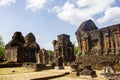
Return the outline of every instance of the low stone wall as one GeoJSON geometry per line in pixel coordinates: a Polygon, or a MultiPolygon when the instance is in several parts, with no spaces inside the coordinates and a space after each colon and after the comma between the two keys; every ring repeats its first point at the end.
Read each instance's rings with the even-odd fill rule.
{"type": "Polygon", "coordinates": [[[22,63],[8,63],[4,64],[0,64],[0,68],[4,68],[11,67],[21,67],[22,65],[22,63]]]}
{"type": "Polygon", "coordinates": [[[36,70],[37,71],[42,70],[40,69],[46,68],[46,65],[44,64],[32,63],[23,63],[23,65],[21,66],[28,68],[32,68],[36,70]]]}

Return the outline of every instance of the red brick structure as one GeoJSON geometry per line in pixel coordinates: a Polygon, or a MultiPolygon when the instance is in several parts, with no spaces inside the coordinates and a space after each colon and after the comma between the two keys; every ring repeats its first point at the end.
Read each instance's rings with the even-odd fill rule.
{"type": "Polygon", "coordinates": [[[12,62],[17,62],[21,63],[26,62],[37,62],[37,56],[38,52],[40,49],[39,45],[36,43],[36,41],[35,36],[31,33],[29,33],[29,34],[25,36],[25,39],[23,36],[21,32],[15,32],[13,36],[11,41],[6,44],[5,49],[5,59],[6,57],[7,61],[12,62]]]}
{"type": "Polygon", "coordinates": [[[82,55],[89,54],[87,55],[94,54],[98,54],[96,55],[103,54],[111,54],[120,55],[120,24],[118,24],[110,26],[104,28],[98,29],[92,20],[88,20],[88,21],[83,22],[80,26],[76,32],[76,35],[78,43],[79,53],[82,53],[82,55]]]}
{"type": "Polygon", "coordinates": [[[64,63],[69,62],[70,62],[74,61],[75,57],[74,59],[74,46],[70,40],[70,36],[65,34],[60,34],[62,35],[58,35],[58,40],[54,40],[53,42],[54,50],[54,58],[59,58],[57,57],[62,56],[63,60],[64,63]]]}

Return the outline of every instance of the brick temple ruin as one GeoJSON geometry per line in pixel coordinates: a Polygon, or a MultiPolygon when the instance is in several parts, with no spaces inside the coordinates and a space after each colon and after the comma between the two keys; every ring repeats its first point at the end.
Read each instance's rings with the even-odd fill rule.
{"type": "MultiPolygon", "coordinates": [[[[116,64],[117,61],[120,61],[120,24],[118,24],[102,28],[98,29],[92,20],[88,20],[84,22],[80,25],[75,34],[76,34],[77,39],[78,43],[78,54],[76,56],[76,62],[81,63],[83,64],[80,64],[84,66],[87,65],[93,65],[91,66],[95,69],[101,69],[105,66],[101,65],[101,62],[110,61],[110,63],[112,63],[116,64]]],[[[120,65],[115,65],[116,69],[116,70],[120,70],[118,66],[120,65]]]]}
{"type": "Polygon", "coordinates": [[[17,62],[21,63],[26,62],[37,62],[36,55],[40,49],[39,45],[36,43],[36,41],[35,36],[31,33],[29,33],[29,34],[25,36],[25,39],[23,36],[21,32],[15,32],[13,36],[11,41],[6,44],[5,49],[5,57],[7,60],[8,61],[13,62],[17,62]]]}
{"type": "Polygon", "coordinates": [[[64,64],[65,63],[74,61],[75,57],[74,59],[74,46],[70,40],[70,36],[65,34],[62,34],[57,36],[58,38],[58,40],[54,40],[53,42],[54,50],[54,58],[59,58],[57,57],[62,56],[64,64]]]}
{"type": "Polygon", "coordinates": [[[88,20],[88,21],[83,22],[79,27],[76,32],[77,39],[78,43],[79,53],[81,53],[82,57],[83,56],[87,54],[90,55],[90,54],[94,54],[99,55],[99,54],[103,55],[110,54],[120,55],[120,24],[118,24],[110,26],[104,28],[98,29],[92,20],[88,20]]]}
{"type": "Polygon", "coordinates": [[[27,34],[24,38],[21,32],[15,32],[13,36],[11,41],[6,44],[5,49],[5,59],[6,57],[7,61],[12,62],[16,62],[20,63],[29,62],[43,64],[49,63],[48,62],[47,56],[48,58],[47,51],[44,49],[40,49],[40,47],[36,41],[36,40],[35,36],[31,33],[27,34]]]}
{"type": "Polygon", "coordinates": [[[40,57],[40,63],[44,64],[48,64],[49,58],[49,54],[48,56],[47,50],[45,50],[44,48],[39,51],[40,57]]]}

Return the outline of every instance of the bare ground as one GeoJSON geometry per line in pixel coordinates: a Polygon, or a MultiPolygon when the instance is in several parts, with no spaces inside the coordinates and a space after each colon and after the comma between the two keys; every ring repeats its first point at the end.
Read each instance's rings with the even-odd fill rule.
{"type": "MultiPolygon", "coordinates": [[[[71,70],[70,71],[70,67],[65,67],[65,69],[61,70],[50,69],[48,70],[44,70],[36,72],[32,72],[35,70],[28,70],[27,68],[27,70],[23,68],[17,69],[13,69],[12,67],[12,70],[6,68],[6,71],[7,69],[6,73],[7,73],[7,70],[9,72],[11,73],[8,74],[4,74],[0,74],[0,78],[0,80],[108,80],[99,74],[103,71],[95,71],[97,72],[97,76],[99,77],[94,78],[90,78],[82,77],[82,78],[78,76],[74,76],[70,74],[68,74],[71,70]],[[15,70],[16,73],[14,73],[15,70]]],[[[0,68],[0,73],[1,73],[2,70],[0,68]]]]}

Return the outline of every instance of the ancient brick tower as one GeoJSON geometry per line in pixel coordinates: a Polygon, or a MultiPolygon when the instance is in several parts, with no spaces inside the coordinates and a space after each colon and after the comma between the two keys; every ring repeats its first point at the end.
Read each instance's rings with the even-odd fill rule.
{"type": "Polygon", "coordinates": [[[6,57],[7,61],[14,62],[18,62],[19,59],[20,61],[20,56],[19,58],[20,55],[18,54],[22,54],[22,49],[24,42],[25,44],[24,38],[21,32],[15,32],[13,36],[11,41],[6,44],[5,49],[5,59],[6,57]]]}
{"type": "Polygon", "coordinates": [[[118,24],[110,26],[104,28],[98,29],[92,20],[87,20],[89,21],[86,21],[81,24],[76,32],[76,35],[78,43],[79,53],[80,53],[84,56],[86,54],[97,54],[95,55],[103,54],[101,55],[106,54],[104,55],[111,54],[120,55],[120,24],[118,24]]]}
{"type": "Polygon", "coordinates": [[[39,50],[38,54],[39,62],[38,63],[44,64],[48,64],[48,60],[49,58],[47,50],[46,51],[43,47],[43,49],[39,50]]]}
{"type": "Polygon", "coordinates": [[[57,41],[55,40],[53,41],[54,51],[54,57],[57,58],[60,56],[62,56],[63,60],[64,63],[69,62],[75,61],[74,60],[74,46],[70,40],[70,36],[65,34],[60,34],[62,35],[58,35],[58,40],[57,41]]]}
{"type": "Polygon", "coordinates": [[[26,37],[25,35],[25,39],[23,36],[21,32],[15,32],[13,36],[11,41],[7,44],[6,43],[5,50],[5,59],[6,57],[7,61],[12,62],[17,62],[21,63],[26,62],[37,62],[36,55],[40,49],[39,45],[36,43],[36,41],[35,36],[31,33],[29,33],[26,37]]]}
{"type": "Polygon", "coordinates": [[[37,42],[36,43],[36,39],[34,35],[32,34],[34,33],[30,33],[26,35],[24,39],[25,41],[25,43],[23,47],[25,50],[24,52],[25,56],[23,58],[25,63],[26,62],[37,62],[36,55],[37,55],[39,50],[40,50],[40,48],[37,42]]]}

